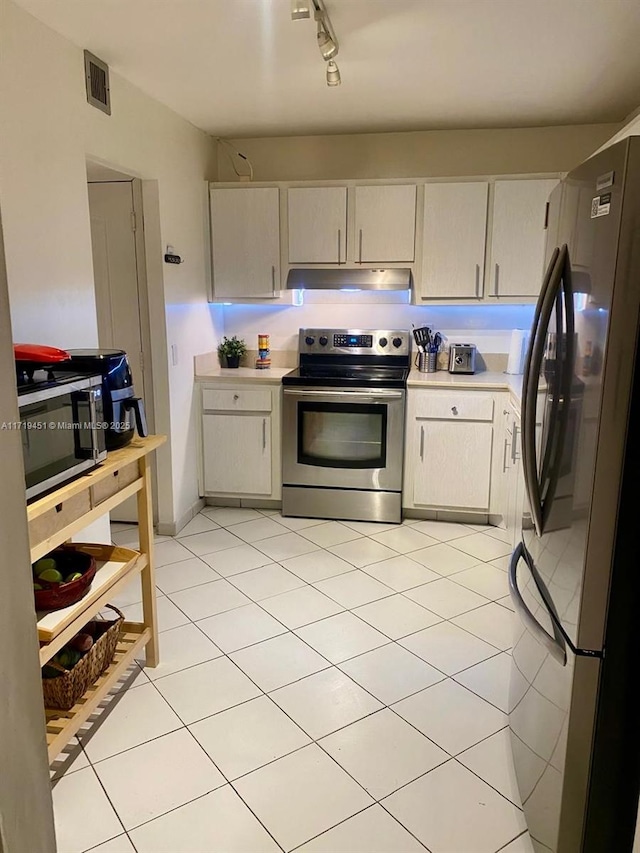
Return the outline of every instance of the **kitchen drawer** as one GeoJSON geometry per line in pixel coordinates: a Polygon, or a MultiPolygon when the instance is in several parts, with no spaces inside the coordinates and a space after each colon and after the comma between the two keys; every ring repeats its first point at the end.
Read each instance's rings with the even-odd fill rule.
{"type": "Polygon", "coordinates": [[[130,463],[94,485],[91,490],[91,498],[92,506],[96,506],[103,502],[120,490],[134,482],[139,476],[138,461],[130,463]]]}
{"type": "Polygon", "coordinates": [[[29,529],[30,547],[33,548],[85,514],[91,510],[89,490],[86,490],[63,501],[63,502],[29,522],[29,529]]]}
{"type": "Polygon", "coordinates": [[[415,416],[419,418],[425,418],[437,420],[456,420],[493,421],[494,401],[494,396],[475,392],[467,393],[446,393],[438,391],[417,393],[415,405],[415,416]]]}
{"type": "Polygon", "coordinates": [[[202,393],[203,411],[265,411],[270,412],[272,408],[272,395],[270,389],[260,389],[253,388],[232,390],[224,389],[203,389],[202,393]]]}

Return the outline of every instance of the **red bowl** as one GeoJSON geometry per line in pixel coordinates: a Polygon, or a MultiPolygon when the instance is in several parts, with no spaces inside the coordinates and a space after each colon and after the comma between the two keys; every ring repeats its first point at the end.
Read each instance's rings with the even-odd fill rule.
{"type": "Polygon", "coordinates": [[[51,611],[61,609],[77,602],[86,594],[90,587],[96,572],[96,563],[94,557],[78,548],[71,546],[62,546],[46,555],[55,559],[59,569],[64,576],[77,572],[82,572],[82,577],[67,583],[54,583],[37,579],[36,582],[43,586],[43,590],[34,590],[36,610],[41,611],[51,611]]]}

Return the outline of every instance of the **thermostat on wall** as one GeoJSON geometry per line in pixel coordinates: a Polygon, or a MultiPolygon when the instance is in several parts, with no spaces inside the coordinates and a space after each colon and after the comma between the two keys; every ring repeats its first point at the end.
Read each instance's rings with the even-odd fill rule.
{"type": "Polygon", "coordinates": [[[182,259],[179,255],[174,252],[174,248],[167,244],[166,251],[164,258],[165,262],[171,264],[179,264],[184,263],[182,259]]]}

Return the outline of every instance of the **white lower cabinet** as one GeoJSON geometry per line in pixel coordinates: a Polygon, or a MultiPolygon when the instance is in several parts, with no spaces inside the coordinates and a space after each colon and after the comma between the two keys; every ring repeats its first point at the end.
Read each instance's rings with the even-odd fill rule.
{"type": "Polygon", "coordinates": [[[495,401],[493,395],[481,392],[455,392],[447,390],[409,388],[407,409],[407,437],[405,455],[405,485],[402,502],[405,508],[465,512],[476,512],[488,515],[490,506],[493,458],[495,401]]]}
{"type": "Polygon", "coordinates": [[[213,414],[203,414],[203,440],[206,451],[204,457],[204,484],[206,492],[239,493],[257,495],[270,494],[272,490],[271,467],[271,415],[213,414]]]}
{"type": "Polygon", "coordinates": [[[241,497],[279,500],[281,496],[280,467],[280,387],[261,388],[250,386],[237,387],[208,385],[202,389],[201,495],[212,497],[241,497]]]}
{"type": "Polygon", "coordinates": [[[490,493],[493,428],[492,423],[419,420],[415,421],[416,441],[420,450],[413,490],[413,504],[439,508],[488,510],[490,493]]]}

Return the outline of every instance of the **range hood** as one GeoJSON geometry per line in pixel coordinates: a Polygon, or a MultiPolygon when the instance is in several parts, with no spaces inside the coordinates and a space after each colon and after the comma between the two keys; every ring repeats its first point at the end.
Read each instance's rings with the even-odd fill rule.
{"type": "Polygon", "coordinates": [[[287,289],[361,290],[382,291],[412,289],[412,271],[408,268],[363,269],[331,268],[327,269],[313,268],[295,268],[290,270],[287,279],[287,289]]]}

